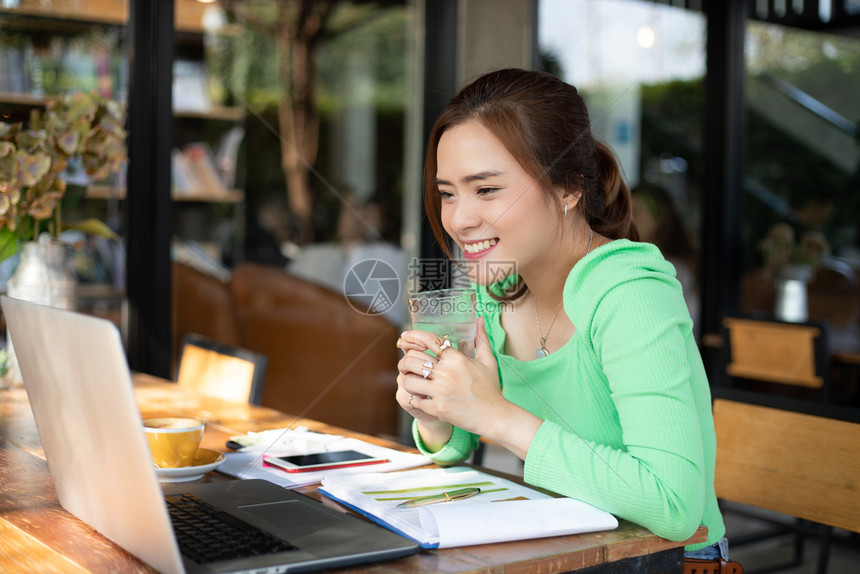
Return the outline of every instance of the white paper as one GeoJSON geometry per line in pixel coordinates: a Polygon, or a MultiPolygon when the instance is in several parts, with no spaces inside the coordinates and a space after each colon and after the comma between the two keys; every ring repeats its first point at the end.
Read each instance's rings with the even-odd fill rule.
{"type": "Polygon", "coordinates": [[[433,461],[422,455],[402,452],[355,439],[300,430],[276,429],[259,433],[259,442],[232,453],[226,453],[226,460],[219,466],[218,471],[242,479],[260,478],[287,488],[293,488],[320,483],[324,475],[333,474],[338,475],[383,472],[413,468],[429,464],[433,461]],[[292,473],[263,464],[263,456],[285,456],[339,450],[356,450],[374,457],[385,458],[391,462],[370,465],[324,470],[292,473]]]}
{"type": "Polygon", "coordinates": [[[439,548],[443,548],[582,533],[613,529],[618,526],[617,519],[612,515],[580,501],[568,498],[552,498],[548,499],[482,503],[469,505],[442,504],[420,507],[419,514],[422,528],[439,541],[439,548]]]}
{"type": "Polygon", "coordinates": [[[529,487],[480,471],[464,467],[453,467],[444,469],[424,469],[376,475],[327,476],[322,479],[321,492],[379,520],[383,524],[416,540],[425,548],[450,547],[605,530],[617,527],[617,520],[612,515],[579,501],[554,497],[529,487]],[[482,493],[466,499],[414,508],[398,508],[403,501],[420,496],[429,495],[472,486],[481,487],[482,493]]]}

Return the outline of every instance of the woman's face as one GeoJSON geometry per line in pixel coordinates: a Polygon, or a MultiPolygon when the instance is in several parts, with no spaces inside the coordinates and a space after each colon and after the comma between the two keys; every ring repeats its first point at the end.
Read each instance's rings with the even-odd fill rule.
{"type": "Polygon", "coordinates": [[[492,284],[513,273],[525,274],[533,266],[554,258],[559,234],[559,213],[532,176],[527,173],[494,135],[476,120],[445,130],[438,143],[436,183],[440,196],[442,226],[464,252],[470,279],[480,285],[492,284]]]}

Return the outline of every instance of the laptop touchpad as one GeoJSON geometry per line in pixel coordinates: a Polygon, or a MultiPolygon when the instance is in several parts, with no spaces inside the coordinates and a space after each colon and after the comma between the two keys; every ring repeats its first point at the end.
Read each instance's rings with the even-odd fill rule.
{"type": "Polygon", "coordinates": [[[324,512],[301,501],[294,500],[241,506],[237,508],[267,523],[280,536],[289,540],[308,535],[342,521],[342,517],[324,512]]]}

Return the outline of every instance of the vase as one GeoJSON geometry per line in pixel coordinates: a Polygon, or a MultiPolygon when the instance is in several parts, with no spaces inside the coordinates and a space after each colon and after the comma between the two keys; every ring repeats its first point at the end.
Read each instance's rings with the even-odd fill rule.
{"type": "Polygon", "coordinates": [[[804,322],[808,319],[807,286],[812,274],[812,268],[807,265],[790,265],[782,266],[776,273],[775,280],[775,302],[774,315],[778,320],[793,322],[804,322]]]}
{"type": "MultiPolygon", "coordinates": [[[[67,264],[67,246],[44,233],[35,241],[22,243],[19,253],[19,264],[7,283],[7,294],[11,297],[57,308],[75,310],[77,303],[78,284],[76,277],[67,264]]],[[[21,383],[21,377],[15,357],[12,339],[7,331],[7,371],[0,379],[0,388],[13,386],[21,383]]]]}

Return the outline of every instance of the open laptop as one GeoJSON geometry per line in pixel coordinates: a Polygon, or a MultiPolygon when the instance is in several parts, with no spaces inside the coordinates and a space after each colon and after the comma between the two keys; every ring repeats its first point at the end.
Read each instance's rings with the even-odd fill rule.
{"type": "MultiPolygon", "coordinates": [[[[418,552],[418,544],[360,518],[332,510],[310,498],[262,480],[246,480],[160,486],[150,456],[133,391],[132,380],[118,330],[110,321],[4,297],[0,300],[58,498],[64,508],[137,557],[162,572],[297,572],[359,564],[406,556],[418,552]],[[274,554],[240,558],[231,557],[205,563],[216,556],[214,552],[181,549],[172,525],[165,494],[169,500],[198,501],[207,508],[215,507],[216,518],[225,518],[244,535],[259,537],[241,545],[265,548],[274,554]]],[[[217,541],[208,534],[201,536],[203,542],[217,541]]],[[[239,536],[230,534],[220,547],[239,536]]]]}

